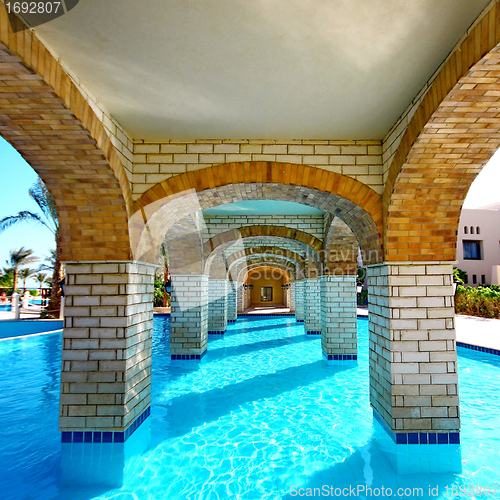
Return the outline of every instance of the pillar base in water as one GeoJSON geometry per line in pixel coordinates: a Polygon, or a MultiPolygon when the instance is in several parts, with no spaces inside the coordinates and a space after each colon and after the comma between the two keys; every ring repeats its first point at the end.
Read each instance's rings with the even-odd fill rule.
{"type": "Polygon", "coordinates": [[[150,419],[147,419],[131,436],[125,443],[61,443],[61,477],[60,481],[62,488],[76,485],[122,487],[124,480],[124,474],[129,462],[139,455],[145,453],[150,447],[151,434],[150,419]]]}

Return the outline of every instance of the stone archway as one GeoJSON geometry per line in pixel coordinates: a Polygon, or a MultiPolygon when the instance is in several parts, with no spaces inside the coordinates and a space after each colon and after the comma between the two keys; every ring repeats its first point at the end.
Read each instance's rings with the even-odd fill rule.
{"type": "Polygon", "coordinates": [[[344,220],[353,231],[367,256],[367,261],[374,263],[382,261],[382,199],[375,191],[355,179],[314,167],[274,162],[242,162],[210,167],[175,176],[156,185],[141,196],[135,203],[133,216],[131,220],[132,245],[135,257],[150,259],[159,241],[150,243],[150,235],[157,235],[160,240],[170,226],[189,213],[203,210],[207,208],[244,200],[262,200],[267,199],[296,202],[320,209],[344,220]]]}

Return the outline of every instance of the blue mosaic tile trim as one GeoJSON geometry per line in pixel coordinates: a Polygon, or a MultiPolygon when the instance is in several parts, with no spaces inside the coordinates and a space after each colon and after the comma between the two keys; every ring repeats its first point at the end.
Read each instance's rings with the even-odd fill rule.
{"type": "Polygon", "coordinates": [[[321,335],[321,331],[306,331],[306,334],[309,335],[321,335]]]}
{"type": "Polygon", "coordinates": [[[457,347],[461,347],[473,350],[480,352],[483,352],[495,355],[500,356],[500,350],[469,344],[457,341],[456,343],[457,347]]]}
{"type": "Polygon", "coordinates": [[[394,432],[389,428],[384,420],[378,415],[376,411],[373,411],[374,418],[379,422],[395,444],[403,444],[407,445],[416,444],[424,445],[433,444],[460,444],[460,433],[458,432],[443,433],[423,432],[394,432]]]}
{"type": "Polygon", "coordinates": [[[151,407],[147,407],[141,414],[125,431],[63,431],[61,434],[61,443],[124,443],[150,415],[151,407]]]}
{"type": "Polygon", "coordinates": [[[300,323],[304,323],[304,320],[302,319],[297,319],[296,321],[300,323]]]}
{"type": "Polygon", "coordinates": [[[327,354],[323,351],[323,357],[329,361],[334,361],[332,360],[339,361],[344,361],[357,360],[358,358],[357,354],[327,354]]]}
{"type": "Polygon", "coordinates": [[[199,354],[172,354],[171,356],[171,360],[200,360],[206,355],[207,351],[205,350],[203,353],[199,354]]]}
{"type": "Polygon", "coordinates": [[[291,313],[258,313],[254,314],[242,313],[238,313],[238,317],[247,317],[264,316],[268,316],[289,317],[295,317],[295,314],[291,313]]]}
{"type": "Polygon", "coordinates": [[[237,320],[235,319],[231,320],[227,320],[228,323],[236,323],[237,320]]]}
{"type": "Polygon", "coordinates": [[[208,334],[211,335],[222,335],[226,332],[224,331],[208,331],[208,334]]]}

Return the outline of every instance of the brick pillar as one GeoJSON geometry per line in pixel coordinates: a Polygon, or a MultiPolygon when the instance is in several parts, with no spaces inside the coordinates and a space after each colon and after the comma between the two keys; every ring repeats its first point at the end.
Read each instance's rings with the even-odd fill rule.
{"type": "Polygon", "coordinates": [[[237,288],[238,282],[232,281],[230,280],[228,283],[228,290],[227,303],[228,307],[227,314],[227,322],[234,322],[237,320],[238,304],[238,293],[237,288]]]}
{"type": "Polygon", "coordinates": [[[201,359],[206,353],[207,348],[208,314],[208,277],[204,275],[172,275],[171,315],[170,334],[170,344],[171,360],[186,360],[201,359]]]}
{"type": "Polygon", "coordinates": [[[356,275],[325,275],[320,277],[321,301],[321,341],[323,354],[329,360],[348,360],[357,359],[357,315],[356,292],[356,275]]]}
{"type": "Polygon", "coordinates": [[[296,322],[304,322],[304,279],[295,281],[295,304],[296,322]]]}
{"type": "Polygon", "coordinates": [[[368,268],[369,288],[370,370],[371,403],[376,414],[387,427],[397,443],[457,443],[460,429],[456,344],[455,339],[452,276],[452,265],[448,263],[414,263],[394,264],[373,265],[368,268]]]}
{"type": "Polygon", "coordinates": [[[223,334],[227,328],[228,296],[228,281],[225,279],[209,279],[208,304],[208,334],[223,334]]]}
{"type": "Polygon", "coordinates": [[[60,413],[59,425],[64,443],[85,442],[124,442],[149,415],[150,405],[152,325],[153,319],[153,292],[154,266],[135,262],[120,262],[104,263],[79,262],[66,264],[65,309],[64,342],[62,356],[60,413]]]}
{"type": "Polygon", "coordinates": [[[293,313],[295,312],[295,282],[291,282],[289,292],[290,290],[290,303],[289,308],[290,306],[290,312],[293,313]]]}
{"type": "Polygon", "coordinates": [[[307,278],[303,280],[305,292],[304,295],[304,327],[307,334],[317,335],[321,334],[321,310],[320,283],[319,278],[307,278]]]}
{"type": "Polygon", "coordinates": [[[243,283],[238,281],[237,284],[237,292],[238,308],[238,312],[244,312],[245,308],[245,302],[244,304],[245,298],[245,290],[243,287],[243,283]]]}

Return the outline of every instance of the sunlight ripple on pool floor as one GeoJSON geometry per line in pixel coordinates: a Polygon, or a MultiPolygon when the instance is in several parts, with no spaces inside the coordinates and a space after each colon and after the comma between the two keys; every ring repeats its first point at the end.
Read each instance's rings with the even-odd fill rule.
{"type": "MultiPolygon", "coordinates": [[[[1,431],[1,445],[13,436],[21,442],[5,447],[0,463],[6,462],[19,479],[15,498],[65,499],[219,499],[238,498],[251,500],[295,498],[293,488],[320,488],[325,485],[341,488],[359,485],[390,488],[423,487],[424,498],[437,498],[428,494],[429,486],[439,488],[439,498],[447,498],[445,486],[494,484],[500,475],[500,433],[497,427],[500,415],[500,361],[493,356],[460,349],[459,363],[463,429],[461,447],[433,446],[433,465],[440,461],[450,470],[441,474],[422,473],[429,458],[428,449],[422,453],[418,446],[402,447],[413,451],[396,457],[390,448],[386,434],[373,419],[368,393],[367,320],[359,319],[359,361],[330,366],[321,358],[320,337],[305,336],[303,325],[290,318],[244,318],[230,325],[225,336],[210,337],[208,354],[202,362],[169,362],[168,317],[155,317],[151,430],[151,445],[149,450],[129,460],[125,470],[123,487],[116,489],[102,488],[91,491],[76,487],[70,490],[58,489],[55,467],[60,451],[57,441],[57,404],[60,337],[56,335],[41,338],[4,342],[2,356],[9,361],[0,370],[9,387],[1,389],[13,405],[16,413],[23,412],[24,431],[38,430],[33,443],[26,438],[23,430],[11,425],[1,431]],[[38,421],[36,406],[23,401],[25,394],[15,395],[15,374],[27,371],[27,387],[40,388],[47,393],[48,400],[38,396],[48,408],[45,417],[38,421]],[[28,358],[33,355],[37,361],[29,365],[28,358]],[[410,474],[418,466],[420,474],[410,474]]],[[[3,423],[7,417],[6,408],[1,408],[0,413],[3,423]]]]}

